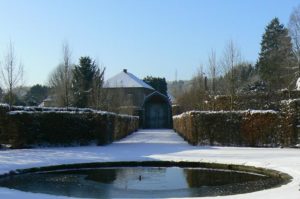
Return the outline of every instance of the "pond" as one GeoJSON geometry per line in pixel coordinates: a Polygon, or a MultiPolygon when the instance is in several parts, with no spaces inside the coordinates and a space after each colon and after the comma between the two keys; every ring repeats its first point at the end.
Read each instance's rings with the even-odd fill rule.
{"type": "Polygon", "coordinates": [[[0,178],[0,186],[16,189],[28,192],[43,193],[54,195],[67,196],[85,198],[150,198],[189,197],[216,196],[246,193],[269,188],[282,184],[282,179],[258,173],[234,170],[230,169],[191,167],[182,166],[178,165],[169,167],[159,166],[132,166],[128,165],[125,167],[111,167],[101,166],[98,168],[87,168],[65,169],[33,172],[7,176],[0,178]]]}

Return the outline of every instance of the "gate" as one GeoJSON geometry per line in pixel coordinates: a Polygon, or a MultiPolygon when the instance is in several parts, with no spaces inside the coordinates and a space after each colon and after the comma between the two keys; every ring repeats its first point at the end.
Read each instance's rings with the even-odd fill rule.
{"type": "Polygon", "coordinates": [[[172,128],[172,119],[171,106],[168,98],[165,96],[157,92],[155,92],[146,97],[143,107],[144,109],[143,126],[144,128],[159,129],[168,128],[172,128]]]}

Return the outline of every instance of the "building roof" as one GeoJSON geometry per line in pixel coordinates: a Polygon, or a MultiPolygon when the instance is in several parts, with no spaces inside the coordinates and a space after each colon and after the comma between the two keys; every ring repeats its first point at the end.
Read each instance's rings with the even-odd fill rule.
{"type": "Polygon", "coordinates": [[[176,103],[176,99],[171,93],[167,92],[167,96],[173,105],[174,104],[176,103]]]}
{"type": "Polygon", "coordinates": [[[166,102],[170,104],[170,99],[168,98],[169,97],[157,91],[154,91],[154,92],[150,94],[147,96],[146,97],[144,101],[144,105],[146,103],[154,97],[159,97],[159,98],[164,100],[166,102]]]}
{"type": "Polygon", "coordinates": [[[131,87],[138,88],[147,88],[153,90],[155,89],[153,88],[149,85],[134,75],[126,71],[128,70],[124,69],[124,70],[106,81],[104,85],[105,88],[133,88],[131,87]]]}

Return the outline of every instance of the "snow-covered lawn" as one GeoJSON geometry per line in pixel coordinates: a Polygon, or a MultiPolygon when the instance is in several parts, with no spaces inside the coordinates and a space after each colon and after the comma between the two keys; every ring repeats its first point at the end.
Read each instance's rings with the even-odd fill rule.
{"type": "MultiPolygon", "coordinates": [[[[210,147],[190,146],[172,130],[141,130],[124,139],[107,146],[67,147],[69,148],[46,148],[34,149],[12,150],[0,150],[0,175],[16,169],[63,164],[94,162],[117,161],[163,160],[182,161],[195,161],[210,162],[239,164],[262,167],[278,170],[287,173],[293,177],[293,181],[286,185],[277,188],[246,194],[230,196],[220,197],[226,199],[244,198],[249,199],[264,199],[268,198],[273,199],[300,199],[300,149],[260,148],[217,147],[210,147]]],[[[41,194],[28,193],[4,188],[0,188],[0,199],[24,199],[26,198],[35,199],[66,198],[41,194]]]]}

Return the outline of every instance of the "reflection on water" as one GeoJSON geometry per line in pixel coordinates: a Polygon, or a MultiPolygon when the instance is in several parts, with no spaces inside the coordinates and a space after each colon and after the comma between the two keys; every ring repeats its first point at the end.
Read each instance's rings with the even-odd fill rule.
{"type": "Polygon", "coordinates": [[[147,167],[127,167],[123,168],[112,168],[90,169],[59,171],[39,173],[25,174],[7,177],[0,179],[0,186],[31,192],[77,197],[92,198],[100,198],[123,197],[127,198],[180,197],[212,196],[233,194],[250,192],[272,187],[280,182],[277,179],[255,174],[212,169],[190,168],[168,167],[169,168],[147,167]]]}

